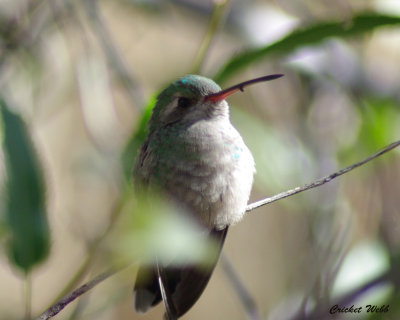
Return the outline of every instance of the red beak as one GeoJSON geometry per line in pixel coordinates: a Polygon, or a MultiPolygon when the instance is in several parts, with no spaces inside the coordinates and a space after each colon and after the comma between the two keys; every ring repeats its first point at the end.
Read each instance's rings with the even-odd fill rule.
{"type": "Polygon", "coordinates": [[[223,100],[234,93],[238,91],[238,90],[243,91],[245,87],[256,83],[261,82],[270,81],[279,78],[283,76],[283,74],[274,74],[270,75],[257,78],[240,83],[228,88],[212,94],[205,96],[204,101],[208,101],[215,102],[223,100]]]}

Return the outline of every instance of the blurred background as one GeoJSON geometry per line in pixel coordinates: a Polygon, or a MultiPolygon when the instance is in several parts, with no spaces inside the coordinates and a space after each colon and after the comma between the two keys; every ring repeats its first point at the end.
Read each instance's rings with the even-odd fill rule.
{"type": "MultiPolygon", "coordinates": [[[[190,72],[211,77],[223,87],[266,74],[285,73],[285,78],[251,87],[229,99],[232,122],[241,133],[255,158],[257,170],[251,202],[310,182],[361,160],[400,138],[400,2],[393,0],[326,1],[250,0],[235,1],[157,0],[80,1],[70,0],[0,0],[0,88],[2,149],[0,155],[0,319],[32,319],[65,294],[121,261],[133,261],[132,265],[99,285],[63,310],[54,319],[160,319],[165,309],[161,305],[142,318],[131,307],[131,296],[137,266],[136,261],[153,243],[140,229],[159,230],[153,214],[147,221],[135,218],[138,207],[133,199],[129,174],[137,149],[145,135],[145,124],[156,94],[171,81],[190,72]]],[[[400,249],[400,151],[393,151],[326,185],[252,211],[237,225],[230,229],[224,249],[224,256],[250,295],[262,319],[303,319],[306,313],[321,319],[400,319],[399,271],[400,249]],[[330,307],[344,297],[349,305],[363,306],[362,314],[329,314],[330,307]],[[367,304],[379,306],[390,305],[389,312],[366,313],[367,304]],[[369,283],[371,290],[361,290],[369,283]]],[[[202,297],[183,319],[250,319],[227,271],[220,263],[202,297]]],[[[193,247],[183,246],[183,252],[194,251],[193,247]]]]}

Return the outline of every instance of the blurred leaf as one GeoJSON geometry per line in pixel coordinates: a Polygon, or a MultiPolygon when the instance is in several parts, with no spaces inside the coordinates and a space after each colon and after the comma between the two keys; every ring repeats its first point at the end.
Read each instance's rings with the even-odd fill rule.
{"type": "MultiPolygon", "coordinates": [[[[390,256],[383,244],[375,240],[371,240],[359,244],[353,247],[346,257],[340,269],[332,289],[334,295],[340,296],[346,292],[349,292],[355,288],[364,284],[390,269],[390,256]]],[[[386,287],[382,287],[370,294],[366,302],[369,303],[376,303],[383,300],[389,296],[390,288],[386,287]]]]}
{"type": "Polygon", "coordinates": [[[139,260],[143,263],[153,264],[155,256],[163,263],[168,264],[172,263],[178,265],[193,262],[204,264],[209,262],[209,257],[215,255],[215,247],[213,242],[209,240],[203,228],[199,227],[182,208],[179,208],[163,198],[160,194],[153,192],[154,193],[143,195],[139,195],[125,207],[124,211],[122,227],[115,231],[115,238],[112,242],[113,249],[117,254],[118,260],[131,261],[135,261],[139,260]]]}
{"type": "MultiPolygon", "coordinates": [[[[400,129],[399,130],[400,116],[398,102],[393,99],[388,98],[370,97],[364,97],[360,103],[361,105],[358,109],[360,113],[361,120],[361,124],[357,140],[357,153],[354,153],[354,146],[347,148],[340,153],[340,160],[345,163],[357,161],[362,155],[368,155],[373,153],[392,142],[399,139],[400,129]]],[[[383,159],[390,159],[390,157],[386,157],[383,159]]]]}
{"type": "Polygon", "coordinates": [[[28,273],[32,266],[45,258],[48,254],[49,242],[49,232],[45,206],[45,191],[42,174],[39,168],[37,158],[30,138],[23,122],[19,116],[9,111],[4,100],[0,99],[0,105],[3,122],[4,139],[3,144],[7,174],[7,187],[6,222],[11,233],[11,238],[8,244],[10,257],[15,264],[28,273]]]}
{"type": "Polygon", "coordinates": [[[148,132],[147,124],[150,118],[157,99],[158,93],[152,97],[144,110],[137,129],[133,134],[131,138],[127,144],[122,154],[122,164],[124,175],[127,181],[130,181],[134,162],[137,154],[138,150],[145,140],[148,132]]]}
{"type": "Polygon", "coordinates": [[[0,242],[7,233],[7,226],[5,222],[5,221],[1,220],[5,217],[1,216],[3,215],[3,212],[0,212],[0,242]]]}
{"type": "Polygon", "coordinates": [[[376,98],[371,98],[364,100],[361,108],[362,122],[360,133],[360,138],[369,153],[376,150],[389,143],[397,139],[400,132],[398,128],[400,121],[399,107],[398,102],[391,99],[386,99],[376,98]]]}
{"type": "Polygon", "coordinates": [[[282,39],[270,45],[263,47],[254,49],[250,49],[237,55],[230,60],[219,70],[214,79],[217,83],[221,83],[238,71],[247,67],[253,63],[269,56],[278,54],[282,55],[291,53],[301,47],[316,44],[328,38],[335,37],[347,37],[371,31],[376,28],[382,26],[400,24],[400,17],[396,16],[390,16],[373,13],[362,13],[355,16],[349,21],[331,22],[324,21],[315,25],[306,28],[301,30],[296,30],[282,39]]]}
{"type": "Polygon", "coordinates": [[[393,291],[388,299],[382,303],[378,305],[378,307],[385,306],[389,305],[389,311],[387,312],[380,312],[375,313],[371,312],[368,315],[367,319],[376,320],[385,320],[396,319],[400,319],[400,292],[395,290],[393,290],[393,291]]]}

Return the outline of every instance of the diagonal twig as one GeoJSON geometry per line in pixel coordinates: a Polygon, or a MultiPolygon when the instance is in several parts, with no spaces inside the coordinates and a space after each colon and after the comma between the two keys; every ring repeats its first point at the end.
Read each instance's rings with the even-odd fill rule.
{"type": "Polygon", "coordinates": [[[207,55],[209,52],[212,43],[218,31],[224,22],[230,6],[230,0],[224,0],[222,1],[216,1],[214,10],[211,17],[206,33],[201,43],[194,60],[192,73],[196,74],[200,74],[207,55]]]}
{"type": "Polygon", "coordinates": [[[133,76],[132,71],[129,69],[127,64],[120,53],[102,15],[99,7],[97,1],[93,0],[83,0],[83,6],[89,18],[89,21],[96,36],[97,36],[112,69],[128,93],[134,105],[141,109],[145,104],[144,94],[138,82],[133,76]]]}
{"type": "Polygon", "coordinates": [[[229,260],[224,254],[221,254],[221,258],[222,267],[239,297],[239,298],[242,303],[245,310],[247,316],[249,320],[261,320],[262,318],[257,307],[256,303],[250,293],[245,286],[237,273],[234,269],[231,262],[229,260]]]}
{"type": "Polygon", "coordinates": [[[295,188],[275,195],[249,204],[246,208],[246,212],[249,212],[255,209],[265,205],[279,200],[285,198],[292,196],[296,194],[310,189],[315,188],[327,183],[336,178],[358,167],[359,167],[399,146],[400,144],[400,140],[398,140],[387,146],[378,152],[366,158],[361,161],[347,167],[331,174],[304,186],[295,188]]]}
{"type": "Polygon", "coordinates": [[[44,312],[35,319],[37,320],[46,320],[51,318],[56,315],[66,307],[70,303],[80,296],[93,288],[111,276],[117,273],[128,266],[121,266],[123,267],[114,268],[108,271],[104,272],[100,274],[90,281],[81,286],[77,289],[63,298],[44,312]]]}

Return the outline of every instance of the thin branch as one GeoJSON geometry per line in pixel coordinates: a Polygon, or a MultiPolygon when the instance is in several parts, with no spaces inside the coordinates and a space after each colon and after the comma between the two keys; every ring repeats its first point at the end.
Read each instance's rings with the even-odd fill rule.
{"type": "Polygon", "coordinates": [[[229,8],[230,0],[224,0],[222,1],[216,1],[215,7],[208,26],[207,30],[198,50],[197,49],[197,54],[194,60],[194,64],[193,68],[192,73],[196,74],[200,72],[202,68],[203,64],[211,46],[212,42],[216,35],[220,27],[224,21],[229,8]]]}
{"type": "Polygon", "coordinates": [[[248,212],[265,205],[294,195],[307,190],[318,187],[329,182],[334,179],[356,168],[361,166],[374,159],[386,153],[400,145],[400,140],[397,141],[387,146],[380,151],[370,156],[359,162],[349,166],[336,172],[329,175],[304,186],[295,188],[264,199],[259,201],[254,202],[248,205],[245,212],[248,212]]]}
{"type": "Polygon", "coordinates": [[[77,286],[82,279],[88,271],[97,253],[97,250],[102,242],[106,237],[109,233],[114,225],[125,204],[126,197],[124,195],[121,200],[117,201],[114,206],[110,215],[110,220],[108,225],[106,229],[94,240],[89,247],[88,254],[83,262],[69,281],[52,302],[50,306],[55,304],[77,286]]]}
{"type": "Polygon", "coordinates": [[[65,286],[56,297],[52,302],[50,305],[56,304],[59,300],[60,300],[74,288],[82,279],[86,274],[87,273],[92,262],[93,258],[95,254],[95,251],[90,251],[83,262],[65,286]]]}
{"type": "Polygon", "coordinates": [[[25,289],[24,287],[25,293],[25,318],[26,320],[30,320],[31,319],[32,295],[32,282],[31,273],[30,275],[29,273],[25,275],[25,282],[24,280],[25,289]]]}
{"type": "Polygon", "coordinates": [[[250,320],[261,320],[262,318],[259,312],[256,304],[253,298],[237,274],[228,258],[222,253],[221,258],[222,267],[224,270],[234,289],[243,305],[245,309],[246,314],[250,320]]]}
{"type": "Polygon", "coordinates": [[[92,280],[88,282],[72,292],[72,293],[66,296],[48,309],[38,317],[37,316],[36,320],[46,320],[51,318],[56,315],[62,310],[70,303],[72,302],[83,294],[90,290],[111,276],[117,273],[128,266],[127,265],[122,267],[114,268],[97,276],[92,280]]]}
{"type": "Polygon", "coordinates": [[[138,83],[133,77],[131,72],[129,71],[126,63],[119,51],[112,37],[100,11],[97,1],[93,0],[83,0],[83,6],[88,16],[94,32],[98,38],[100,43],[102,46],[108,61],[117,76],[127,91],[134,105],[141,109],[145,104],[145,100],[143,92],[138,83]]]}

